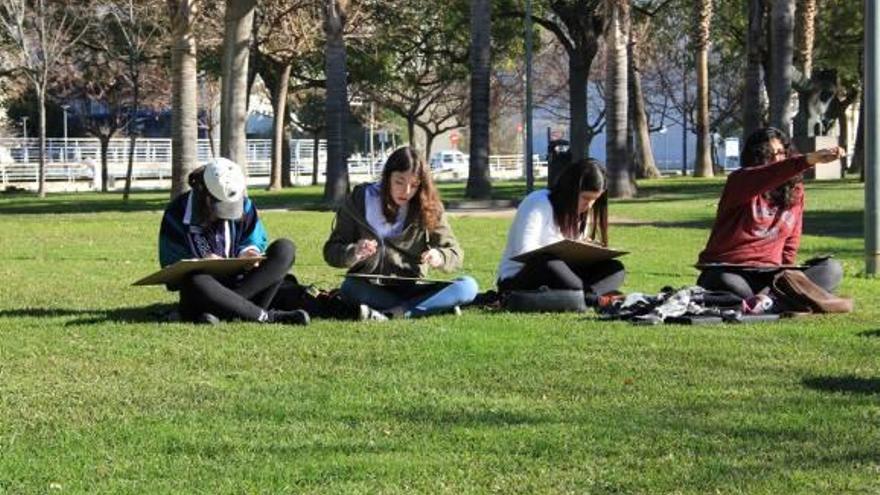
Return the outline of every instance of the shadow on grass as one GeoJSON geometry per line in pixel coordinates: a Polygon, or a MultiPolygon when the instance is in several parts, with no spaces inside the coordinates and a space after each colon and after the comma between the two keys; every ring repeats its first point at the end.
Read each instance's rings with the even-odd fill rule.
{"type": "Polygon", "coordinates": [[[880,394],[880,378],[863,378],[850,375],[845,376],[824,376],[805,378],[802,382],[805,387],[815,390],[827,392],[862,394],[880,394]]]}
{"type": "MultiPolygon", "coordinates": [[[[27,215],[84,213],[163,211],[167,205],[169,198],[167,191],[136,191],[131,193],[129,201],[123,201],[120,193],[78,193],[50,194],[44,199],[30,193],[17,193],[0,195],[0,214],[14,214],[27,215]]],[[[324,204],[322,191],[314,187],[291,188],[278,192],[269,192],[258,189],[249,189],[249,194],[260,209],[329,210],[324,204]]]]}
{"type": "Polygon", "coordinates": [[[816,236],[835,237],[858,238],[863,237],[864,212],[860,210],[828,211],[829,210],[812,210],[808,207],[804,214],[803,227],[803,234],[816,236]]]}
{"type": "Polygon", "coordinates": [[[121,193],[112,193],[50,194],[45,198],[40,198],[36,195],[31,193],[0,194],[0,214],[21,214],[25,215],[116,212],[134,212],[163,210],[168,202],[167,192],[148,192],[138,191],[132,192],[128,202],[123,202],[121,193]]]}
{"type": "Polygon", "coordinates": [[[637,197],[632,199],[617,199],[611,201],[622,204],[648,202],[653,200],[664,201],[675,199],[708,199],[717,201],[720,197],[724,182],[716,181],[700,181],[672,179],[640,185],[637,197]]]}
{"type": "Polygon", "coordinates": [[[105,310],[97,309],[33,308],[28,308],[0,310],[0,318],[47,318],[74,317],[74,319],[65,323],[65,326],[83,326],[110,322],[121,323],[155,323],[168,321],[167,316],[177,305],[157,303],[148,306],[127,308],[118,308],[105,310]]]}
{"type": "Polygon", "coordinates": [[[859,332],[857,335],[861,337],[880,337],[880,329],[876,329],[874,330],[870,330],[859,332]]]}

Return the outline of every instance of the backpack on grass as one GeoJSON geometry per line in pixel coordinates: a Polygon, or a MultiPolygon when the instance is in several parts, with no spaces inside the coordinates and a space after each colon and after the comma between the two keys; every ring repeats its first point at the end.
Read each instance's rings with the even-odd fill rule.
{"type": "Polygon", "coordinates": [[[782,308],[787,311],[798,312],[827,313],[850,313],[853,309],[853,300],[836,296],[830,293],[810,280],[801,270],[784,270],[775,276],[770,288],[771,295],[782,308]]]}
{"type": "Polygon", "coordinates": [[[300,309],[307,311],[313,317],[349,320],[358,319],[359,311],[358,305],[353,305],[344,300],[338,290],[324,291],[310,285],[306,286],[299,283],[295,276],[287,273],[270,305],[271,309],[290,311],[300,309]]]}

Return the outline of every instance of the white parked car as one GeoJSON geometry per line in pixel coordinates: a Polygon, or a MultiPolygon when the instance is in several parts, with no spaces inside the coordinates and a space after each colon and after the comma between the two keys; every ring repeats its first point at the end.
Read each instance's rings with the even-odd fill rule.
{"type": "Polygon", "coordinates": [[[469,157],[460,151],[456,150],[444,150],[433,153],[429,163],[433,172],[443,172],[450,171],[459,174],[467,174],[469,170],[469,157]]]}

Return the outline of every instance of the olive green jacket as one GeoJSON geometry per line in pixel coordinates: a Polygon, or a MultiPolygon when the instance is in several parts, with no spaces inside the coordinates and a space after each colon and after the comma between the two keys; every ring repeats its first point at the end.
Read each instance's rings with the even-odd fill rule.
{"type": "Polygon", "coordinates": [[[338,210],[335,218],[330,236],[324,245],[323,252],[325,261],[333,267],[348,268],[350,273],[358,273],[392,275],[408,277],[425,277],[430,266],[421,263],[421,254],[432,248],[437,249],[442,255],[444,260],[439,269],[445,272],[452,272],[462,267],[463,253],[443,212],[436,228],[433,232],[428,232],[422,225],[417,211],[410,210],[401,235],[382,240],[366,221],[365,192],[366,184],[361,184],[355,188],[338,210]],[[359,262],[356,259],[356,243],[361,239],[372,239],[378,241],[377,253],[359,262]]]}

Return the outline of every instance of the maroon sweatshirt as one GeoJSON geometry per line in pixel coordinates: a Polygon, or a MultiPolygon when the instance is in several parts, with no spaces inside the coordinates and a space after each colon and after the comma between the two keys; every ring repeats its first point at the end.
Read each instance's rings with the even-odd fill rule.
{"type": "Polygon", "coordinates": [[[804,187],[800,183],[793,192],[795,201],[792,207],[785,209],[774,206],[762,195],[776,188],[811,167],[804,156],[796,156],[778,162],[736,170],[728,176],[718,207],[715,222],[705,249],[699,256],[699,263],[722,263],[756,265],[794,264],[800,241],[804,203],[804,187]]]}

